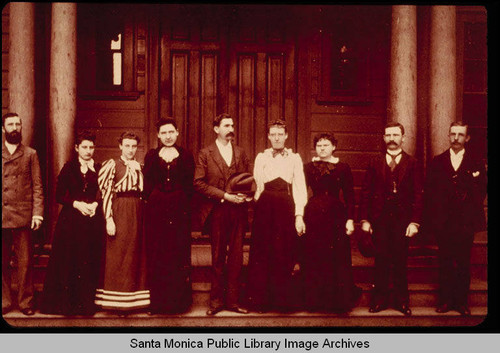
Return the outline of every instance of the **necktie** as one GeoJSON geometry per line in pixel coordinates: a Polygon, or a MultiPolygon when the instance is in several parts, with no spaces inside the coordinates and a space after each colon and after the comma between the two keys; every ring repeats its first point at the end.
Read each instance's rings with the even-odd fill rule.
{"type": "Polygon", "coordinates": [[[287,152],[284,148],[279,150],[275,149],[272,150],[272,154],[273,158],[280,154],[280,155],[285,156],[289,155],[288,154],[287,152]]]}
{"type": "Polygon", "coordinates": [[[394,170],[397,164],[396,162],[396,158],[402,153],[398,153],[400,154],[394,155],[389,154],[390,158],[391,156],[391,162],[390,160],[389,166],[391,170],[391,171],[395,171],[394,170]]]}

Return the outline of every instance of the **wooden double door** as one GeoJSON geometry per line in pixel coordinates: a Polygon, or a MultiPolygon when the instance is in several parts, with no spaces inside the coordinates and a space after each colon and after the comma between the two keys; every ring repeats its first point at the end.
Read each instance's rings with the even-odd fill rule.
{"type": "Polygon", "coordinates": [[[212,124],[215,115],[226,112],[235,120],[237,143],[245,149],[251,159],[267,147],[267,123],[275,119],[286,118],[289,130],[288,146],[296,148],[296,128],[297,124],[296,103],[297,94],[295,54],[295,36],[292,9],[277,6],[209,5],[170,5],[160,8],[158,65],[159,69],[158,102],[158,115],[162,117],[171,116],[178,121],[180,132],[180,144],[186,146],[194,152],[214,141],[215,137],[212,124]]]}

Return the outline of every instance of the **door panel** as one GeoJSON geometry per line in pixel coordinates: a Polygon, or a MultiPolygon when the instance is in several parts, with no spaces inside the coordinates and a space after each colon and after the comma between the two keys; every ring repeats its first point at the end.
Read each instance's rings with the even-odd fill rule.
{"type": "Polygon", "coordinates": [[[173,116],[178,122],[180,130],[180,143],[195,152],[214,141],[212,122],[215,115],[228,111],[235,119],[237,143],[244,148],[252,159],[267,146],[267,122],[285,117],[289,128],[288,146],[296,149],[296,98],[294,44],[292,36],[286,36],[283,28],[274,29],[273,24],[278,22],[275,12],[266,12],[263,6],[248,6],[242,11],[243,6],[211,6],[209,10],[218,14],[206,22],[206,16],[202,16],[203,6],[165,7],[169,15],[161,18],[160,80],[159,95],[161,116],[173,116]],[[179,19],[185,15],[185,22],[179,19]]]}

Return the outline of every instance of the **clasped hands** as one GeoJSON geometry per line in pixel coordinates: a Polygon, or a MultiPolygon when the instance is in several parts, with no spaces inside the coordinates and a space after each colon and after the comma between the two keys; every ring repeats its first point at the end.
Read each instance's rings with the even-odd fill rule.
{"type": "Polygon", "coordinates": [[[73,203],[73,207],[79,211],[83,216],[93,217],[95,215],[98,204],[96,201],[92,203],[88,203],[81,201],[74,201],[73,203]]]}
{"type": "Polygon", "coordinates": [[[246,195],[241,193],[235,194],[231,194],[226,192],[225,194],[224,192],[224,200],[228,201],[229,202],[237,204],[241,204],[245,202],[251,201],[254,198],[249,197],[246,195]]]}

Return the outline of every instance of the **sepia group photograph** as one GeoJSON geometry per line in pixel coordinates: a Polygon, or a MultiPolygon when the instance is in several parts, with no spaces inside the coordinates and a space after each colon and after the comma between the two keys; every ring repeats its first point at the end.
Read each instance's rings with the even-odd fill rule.
{"type": "MultiPolygon", "coordinates": [[[[494,239],[488,237],[488,101],[490,26],[494,19],[488,5],[424,4],[135,3],[9,2],[2,9],[2,332],[158,332],[246,332],[292,331],[315,332],[482,332],[498,328],[492,268],[494,239]]],[[[250,348],[285,350],[287,342],[294,348],[293,336],[272,344],[246,336],[250,348]]],[[[217,349],[239,348],[240,341],[228,337],[224,344],[217,349]]],[[[193,347],[196,339],[173,337],[193,347]]],[[[141,346],[145,341],[134,338],[134,348],[158,348],[141,346]]],[[[317,340],[333,349],[334,340],[317,340]]],[[[346,348],[356,340],[344,337],[346,348]]]]}

